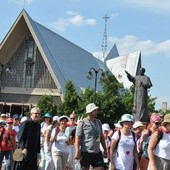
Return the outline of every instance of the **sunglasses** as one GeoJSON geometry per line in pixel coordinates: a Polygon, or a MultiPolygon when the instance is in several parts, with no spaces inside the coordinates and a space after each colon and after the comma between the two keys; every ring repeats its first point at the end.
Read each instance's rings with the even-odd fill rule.
{"type": "Polygon", "coordinates": [[[6,123],[9,124],[13,124],[13,122],[8,122],[10,123],[6,123]]]}
{"type": "Polygon", "coordinates": [[[69,118],[75,120],[77,118],[69,118]]]}
{"type": "Polygon", "coordinates": [[[162,123],[158,122],[155,122],[155,125],[160,125],[162,123]]]}
{"type": "Polygon", "coordinates": [[[138,128],[141,132],[142,131],[145,129],[140,127],[138,128]]]}

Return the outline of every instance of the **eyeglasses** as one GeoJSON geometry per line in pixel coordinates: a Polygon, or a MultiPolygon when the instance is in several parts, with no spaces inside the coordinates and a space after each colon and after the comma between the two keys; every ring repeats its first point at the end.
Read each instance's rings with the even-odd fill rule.
{"type": "Polygon", "coordinates": [[[75,120],[77,118],[69,118],[75,120]]]}
{"type": "Polygon", "coordinates": [[[33,113],[36,114],[41,114],[39,113],[33,113]]]}

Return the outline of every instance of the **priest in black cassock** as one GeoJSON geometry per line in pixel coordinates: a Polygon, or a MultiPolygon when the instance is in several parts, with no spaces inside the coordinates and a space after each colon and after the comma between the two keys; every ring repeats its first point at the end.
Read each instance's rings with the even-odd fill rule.
{"type": "Polygon", "coordinates": [[[40,109],[36,107],[31,109],[30,118],[30,120],[28,120],[21,124],[20,129],[17,136],[18,138],[18,145],[22,150],[22,152],[25,156],[23,162],[15,164],[15,170],[38,170],[38,164],[37,166],[38,156],[40,152],[40,126],[39,122],[40,116],[40,109]]]}

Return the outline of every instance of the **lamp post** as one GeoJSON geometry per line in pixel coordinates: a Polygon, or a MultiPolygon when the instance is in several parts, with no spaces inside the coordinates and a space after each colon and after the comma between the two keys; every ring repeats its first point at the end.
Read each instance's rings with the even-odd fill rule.
{"type": "Polygon", "coordinates": [[[94,89],[95,93],[94,91],[93,101],[95,102],[96,91],[97,85],[97,81],[98,73],[101,72],[101,77],[102,79],[104,77],[104,73],[103,69],[99,69],[97,70],[93,67],[91,67],[88,72],[87,77],[88,79],[92,79],[93,77],[93,71],[95,75],[95,82],[94,89]]]}

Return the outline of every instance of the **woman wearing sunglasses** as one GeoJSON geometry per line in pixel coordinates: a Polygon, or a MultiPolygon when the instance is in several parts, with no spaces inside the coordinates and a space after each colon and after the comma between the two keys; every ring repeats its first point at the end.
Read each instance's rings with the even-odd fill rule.
{"type": "Polygon", "coordinates": [[[140,143],[143,143],[142,150],[142,155],[140,161],[140,169],[145,170],[147,170],[149,161],[148,154],[148,146],[150,141],[151,135],[156,130],[160,127],[161,123],[161,121],[162,121],[160,117],[157,113],[153,113],[150,118],[150,128],[146,130],[143,131],[142,134],[140,143]]]}
{"type": "Polygon", "coordinates": [[[152,134],[148,148],[149,160],[150,160],[148,169],[157,170],[169,170],[170,168],[170,114],[166,114],[162,123],[162,125],[159,130],[156,131],[152,134]]]}

